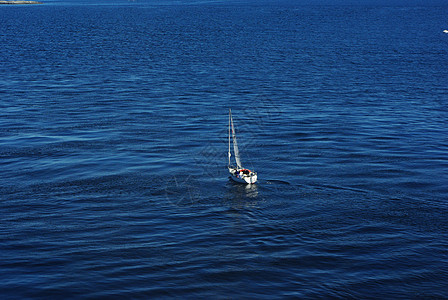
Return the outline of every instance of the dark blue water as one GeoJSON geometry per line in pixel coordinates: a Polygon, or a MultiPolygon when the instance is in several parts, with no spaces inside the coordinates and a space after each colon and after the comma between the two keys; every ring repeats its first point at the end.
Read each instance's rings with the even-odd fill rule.
{"type": "Polygon", "coordinates": [[[0,6],[0,295],[4,298],[98,298],[102,297],[255,298],[447,298],[448,264],[448,33],[448,8],[411,6],[304,6],[288,3],[235,3],[123,1],[47,2],[40,6],[0,6]],[[226,171],[228,108],[232,108],[237,128],[243,165],[258,172],[259,183],[251,187],[230,182],[226,171]]]}

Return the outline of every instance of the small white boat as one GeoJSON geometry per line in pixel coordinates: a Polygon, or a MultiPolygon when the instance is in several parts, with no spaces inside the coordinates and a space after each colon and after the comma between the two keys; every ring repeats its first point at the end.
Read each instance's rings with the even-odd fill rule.
{"type": "Polygon", "coordinates": [[[257,173],[252,171],[248,169],[243,168],[240,159],[239,151],[232,116],[231,109],[229,109],[229,133],[228,142],[229,140],[228,157],[229,161],[228,168],[230,175],[231,179],[236,182],[250,184],[254,184],[257,180],[257,173]],[[231,135],[232,135],[234,155],[235,156],[236,166],[231,166],[231,135]]]}
{"type": "Polygon", "coordinates": [[[443,33],[448,33],[448,30],[443,30],[443,33]]]}

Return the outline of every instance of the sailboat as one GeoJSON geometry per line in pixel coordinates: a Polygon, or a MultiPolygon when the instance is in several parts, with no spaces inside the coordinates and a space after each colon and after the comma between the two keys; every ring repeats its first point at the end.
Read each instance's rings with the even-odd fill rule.
{"type": "Polygon", "coordinates": [[[257,173],[252,171],[248,169],[243,168],[241,163],[239,151],[236,137],[234,125],[232,116],[231,109],[229,109],[229,132],[228,143],[229,141],[228,156],[229,161],[228,168],[231,179],[237,182],[241,183],[252,184],[257,181],[257,173]],[[236,163],[236,167],[231,165],[231,135],[232,137],[234,154],[236,163]]]}

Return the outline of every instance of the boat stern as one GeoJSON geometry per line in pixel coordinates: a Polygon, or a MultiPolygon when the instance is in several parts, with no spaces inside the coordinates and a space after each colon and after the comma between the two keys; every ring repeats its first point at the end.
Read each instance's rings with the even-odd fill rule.
{"type": "Polygon", "coordinates": [[[257,179],[257,173],[253,173],[249,174],[250,175],[244,177],[244,178],[246,182],[246,183],[251,184],[252,184],[256,183],[257,179]]]}

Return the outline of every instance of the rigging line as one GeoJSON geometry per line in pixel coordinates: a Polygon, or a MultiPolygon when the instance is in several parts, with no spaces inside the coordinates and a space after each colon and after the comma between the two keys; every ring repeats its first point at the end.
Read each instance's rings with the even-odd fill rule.
{"type": "Polygon", "coordinates": [[[229,127],[228,144],[228,155],[229,165],[228,163],[229,167],[231,163],[231,154],[230,141],[231,127],[230,129],[231,123],[231,110],[229,107],[229,127]]]}

